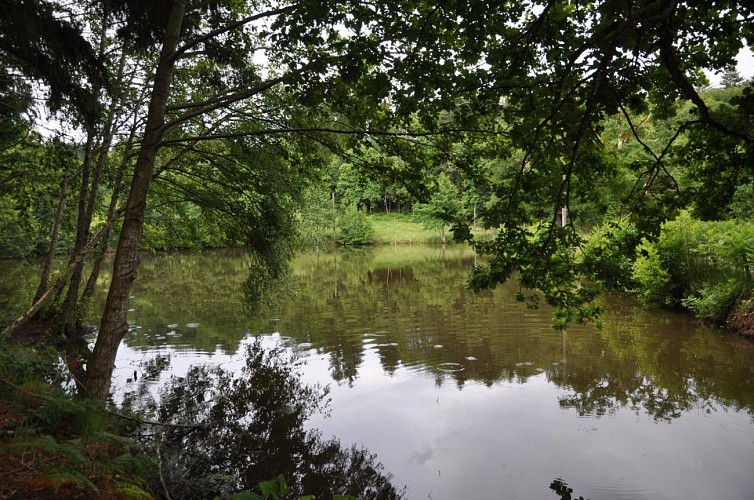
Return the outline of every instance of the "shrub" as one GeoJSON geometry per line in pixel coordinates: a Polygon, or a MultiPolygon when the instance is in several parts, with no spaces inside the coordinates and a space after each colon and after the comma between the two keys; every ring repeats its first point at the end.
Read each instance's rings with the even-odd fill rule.
{"type": "Polygon", "coordinates": [[[685,211],[676,219],[663,224],[658,240],[651,242],[644,240],[640,248],[641,255],[635,263],[633,277],[637,285],[637,290],[648,302],[674,306],[684,306],[693,312],[697,317],[722,322],[727,321],[739,304],[744,304],[752,295],[754,288],[751,271],[754,264],[754,223],[739,221],[703,222],[694,219],[685,211]]]}
{"type": "Polygon", "coordinates": [[[682,300],[682,304],[700,318],[710,319],[719,323],[723,323],[727,320],[740,298],[746,295],[748,289],[747,284],[743,281],[731,278],[723,282],[712,283],[707,285],[696,291],[690,296],[682,300]]]}
{"type": "Polygon", "coordinates": [[[370,222],[365,213],[359,210],[354,206],[348,206],[340,218],[340,230],[338,236],[338,243],[345,245],[365,245],[374,243],[374,231],[370,222]]]}

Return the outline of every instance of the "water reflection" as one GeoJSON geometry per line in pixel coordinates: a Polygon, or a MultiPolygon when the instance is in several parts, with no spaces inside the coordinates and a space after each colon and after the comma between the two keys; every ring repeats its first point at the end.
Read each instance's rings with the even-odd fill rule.
{"type": "Polygon", "coordinates": [[[579,496],[578,499],[573,495],[573,489],[569,487],[567,483],[561,478],[556,478],[550,485],[550,489],[554,492],[559,496],[561,500],[584,500],[584,496],[579,496]]]}
{"type": "Polygon", "coordinates": [[[34,263],[29,261],[13,261],[0,259],[0,296],[0,325],[6,325],[10,324],[27,309],[31,302],[39,282],[38,266],[34,263]]]}
{"type": "MultiPolygon", "coordinates": [[[[389,475],[382,472],[382,465],[365,449],[355,446],[345,450],[336,439],[323,439],[318,433],[304,429],[304,423],[312,414],[326,409],[328,390],[302,383],[296,364],[284,349],[265,346],[258,340],[247,344],[240,369],[231,371],[215,366],[193,366],[185,376],[171,379],[163,388],[157,403],[145,400],[148,384],[143,381],[138,390],[139,397],[128,397],[125,403],[141,414],[155,412],[160,422],[178,424],[172,427],[148,428],[142,431],[150,442],[158,443],[159,483],[166,498],[226,498],[233,492],[258,490],[258,485],[282,474],[292,496],[311,495],[324,499],[339,495],[349,495],[363,499],[397,499],[403,496],[391,483],[389,475]]],[[[151,371],[166,368],[164,362],[150,365],[151,371]]]]}
{"type": "MultiPolygon", "coordinates": [[[[301,256],[294,263],[295,296],[255,318],[246,313],[239,293],[248,269],[242,256],[228,253],[158,256],[145,259],[134,287],[129,333],[117,361],[118,392],[123,393],[127,378],[146,376],[140,364],[157,353],[170,357],[169,373],[185,376],[190,364],[205,362],[230,368],[243,357],[243,339],[249,335],[262,336],[300,354],[307,363],[302,376],[309,382],[332,383],[332,418],[313,417],[309,425],[346,442],[362,443],[378,455],[400,484],[409,484],[409,498],[467,498],[463,484],[473,483],[480,497],[548,498],[552,478],[568,478],[569,487],[590,498],[669,498],[702,497],[749,498],[754,484],[747,465],[754,461],[754,350],[751,343],[695,325],[687,315],[648,310],[626,297],[607,297],[603,330],[579,326],[564,334],[551,330],[549,309],[530,310],[514,300],[515,289],[505,286],[476,295],[463,286],[475,256],[467,248],[451,246],[443,255],[438,248],[390,248],[301,256]]],[[[152,384],[165,383],[165,375],[152,384]]]]}
{"type": "Polygon", "coordinates": [[[548,381],[570,390],[560,398],[561,407],[576,409],[580,415],[605,415],[619,408],[641,409],[657,419],[673,419],[693,408],[711,411],[714,403],[730,405],[750,411],[754,406],[754,383],[751,348],[741,349],[719,334],[694,327],[687,316],[666,312],[648,311],[619,296],[610,300],[603,330],[580,327],[562,335],[549,330],[549,310],[530,311],[513,300],[513,289],[504,286],[493,293],[474,294],[463,287],[464,277],[474,257],[468,250],[456,249],[441,257],[414,252],[374,251],[353,252],[338,259],[334,256],[301,256],[296,265],[299,294],[278,312],[280,320],[262,330],[270,333],[278,331],[311,344],[329,356],[331,378],[351,385],[358,377],[366,350],[374,351],[387,375],[402,366],[417,366],[435,373],[438,387],[450,380],[461,389],[469,380],[490,386],[501,382],[523,384],[531,377],[544,373],[548,381]]]}

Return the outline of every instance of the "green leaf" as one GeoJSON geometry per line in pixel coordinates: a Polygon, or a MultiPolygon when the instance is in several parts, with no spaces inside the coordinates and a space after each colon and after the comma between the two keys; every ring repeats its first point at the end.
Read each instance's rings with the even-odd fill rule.
{"type": "Polygon", "coordinates": [[[281,473],[276,479],[260,482],[259,487],[265,499],[270,497],[277,500],[288,492],[288,487],[284,477],[281,473]]]}
{"type": "Polygon", "coordinates": [[[231,496],[231,500],[262,500],[264,499],[257,494],[252,492],[246,491],[236,493],[231,496]]]}

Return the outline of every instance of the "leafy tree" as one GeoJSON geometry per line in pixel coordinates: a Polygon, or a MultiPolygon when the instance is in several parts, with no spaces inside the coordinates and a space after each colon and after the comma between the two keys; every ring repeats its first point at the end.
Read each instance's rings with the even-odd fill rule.
{"type": "MultiPolygon", "coordinates": [[[[108,13],[119,21],[118,37],[129,40],[128,52],[142,57],[145,80],[153,82],[147,110],[141,117],[141,139],[134,159],[132,181],[124,207],[110,290],[95,348],[87,366],[86,386],[90,397],[103,398],[108,390],[112,361],[125,330],[129,290],[135,276],[147,202],[153,180],[169,170],[163,166],[173,165],[204,141],[248,138],[247,147],[257,153],[267,139],[298,132],[307,141],[322,141],[319,122],[330,117],[322,111],[298,106],[328,99],[357,118],[355,125],[366,118],[365,110],[386,95],[380,92],[360,93],[358,99],[350,99],[347,89],[366,85],[374,91],[372,66],[354,67],[350,64],[356,51],[369,60],[388,50],[367,39],[361,24],[371,13],[370,8],[321,10],[310,4],[219,6],[211,2],[195,5],[176,0],[168,6],[137,2],[111,2],[108,13]],[[251,45],[259,47],[276,66],[260,72],[247,49],[251,45]],[[159,41],[162,46],[158,60],[146,58],[147,51],[159,41]],[[282,88],[295,89],[297,100],[286,100],[282,88]],[[351,16],[358,14],[360,23],[354,26],[351,16]],[[164,148],[172,148],[173,155],[165,155],[164,148]],[[359,109],[345,107],[349,100],[359,109]],[[345,23],[350,32],[339,29],[345,23]]],[[[263,224],[246,233],[262,262],[276,268],[277,238],[287,224],[286,215],[263,210],[263,224]]],[[[77,276],[86,253],[93,247],[95,240],[87,237],[92,203],[83,203],[85,182],[81,184],[79,228],[76,249],[70,260],[71,277],[67,303],[75,305],[77,276]]],[[[272,150],[290,165],[297,164],[285,148],[274,144],[272,150]]],[[[261,183],[257,195],[273,195],[272,186],[261,183]]],[[[249,200],[248,209],[258,212],[260,200],[249,200]]]]}
{"type": "MultiPolygon", "coordinates": [[[[2,52],[0,52],[0,151],[4,151],[19,143],[27,136],[30,126],[30,120],[27,114],[32,106],[31,86],[19,75],[15,75],[4,60],[2,52]]],[[[0,186],[15,177],[15,172],[2,172],[0,178],[0,186]]]]}
{"type": "MultiPolygon", "coordinates": [[[[696,216],[704,220],[714,220],[726,217],[727,206],[732,200],[738,187],[754,181],[754,174],[750,143],[719,129],[707,129],[691,128],[684,136],[675,153],[686,165],[679,180],[685,190],[684,198],[691,202],[696,216]]],[[[715,89],[705,93],[703,97],[708,102],[711,115],[727,128],[734,130],[748,130],[754,122],[754,88],[749,86],[742,88],[715,89]]]]}
{"type": "Polygon", "coordinates": [[[731,218],[734,218],[742,220],[754,220],[754,182],[753,182],[740,186],[736,191],[728,207],[731,218]]]}
{"type": "MultiPolygon", "coordinates": [[[[492,286],[517,274],[523,287],[541,290],[548,302],[562,307],[559,323],[589,318],[594,291],[584,285],[588,276],[575,257],[581,241],[574,219],[560,229],[556,215],[565,207],[581,218],[577,204],[605,203],[605,187],[614,179],[634,181],[630,193],[652,201],[634,212],[644,219],[660,208],[694,201],[703,217],[714,218],[725,209],[737,183],[746,182],[754,143],[750,125],[754,96],[744,90],[734,109],[710,106],[697,89],[705,83],[703,71],[728,68],[746,39],[753,37],[751,5],[730,0],[709,4],[697,0],[646,2],[581,0],[574,2],[385,2],[377,4],[344,0],[324,6],[316,1],[243,3],[118,0],[95,5],[81,0],[64,7],[53,1],[30,2],[49,28],[65,23],[65,35],[47,29],[44,41],[84,40],[86,51],[105,63],[109,77],[134,66],[135,83],[122,93],[133,106],[118,106],[117,86],[100,83],[93,73],[83,85],[70,74],[82,65],[76,58],[58,88],[88,116],[85,96],[111,93],[104,115],[88,135],[78,187],[77,234],[70,265],[67,304],[76,305],[78,270],[97,240],[89,231],[101,182],[108,162],[110,110],[134,109],[134,151],[122,165],[131,180],[122,212],[110,202],[102,234],[123,213],[108,300],[86,380],[91,396],[105,399],[114,355],[125,332],[130,287],[135,278],[149,195],[162,175],[169,179],[170,168],[205,141],[241,141],[249,151],[276,151],[285,166],[308,165],[305,143],[342,153],[353,145],[332,137],[345,135],[380,143],[379,157],[401,156],[402,162],[374,162],[412,185],[423,183],[425,169],[444,162],[420,160],[454,155],[453,142],[481,142],[482,155],[462,165],[473,179],[478,171],[495,173],[491,183],[484,179],[477,191],[489,194],[483,213],[487,226],[501,229],[493,242],[475,242],[478,250],[491,255],[489,265],[476,271],[474,286],[492,286]],[[642,156],[624,164],[605,152],[602,129],[617,110],[642,156]],[[641,122],[651,112],[653,119],[678,118],[652,142],[641,122]],[[674,167],[688,174],[687,187],[701,176],[703,181],[681,197],[674,167]],[[80,33],[84,23],[66,22],[69,13],[91,22],[94,44],[80,33]],[[695,164],[686,169],[673,155],[684,145],[695,164]],[[275,137],[298,138],[297,153],[289,157],[287,144],[270,140],[275,137]],[[711,195],[724,202],[708,211],[703,202],[711,195]],[[101,48],[116,41],[124,58],[101,48]],[[706,182],[719,167],[715,184],[706,182]]],[[[274,213],[271,223],[248,235],[267,257],[277,244],[266,237],[287,224],[274,213]]],[[[20,57],[16,67],[23,70],[30,57],[20,57]]],[[[15,57],[11,49],[0,47],[6,57],[15,57]]],[[[4,9],[28,2],[5,2],[4,9]]],[[[253,211],[258,199],[243,206],[253,211]]],[[[53,82],[47,70],[37,73],[53,82]]]]}
{"type": "MultiPolygon", "coordinates": [[[[737,125],[711,110],[697,90],[705,81],[701,69],[720,70],[730,65],[752,29],[738,20],[753,18],[751,8],[738,2],[721,2],[713,6],[693,1],[641,3],[618,1],[582,1],[565,4],[554,2],[449,5],[421,4],[407,17],[422,28],[415,52],[395,63],[395,73],[403,73],[407,92],[396,97],[400,110],[417,109],[428,101],[433,103],[434,115],[421,114],[425,123],[429,123],[439,108],[455,116],[454,129],[497,136],[490,158],[516,158],[512,169],[503,174],[495,201],[488,211],[491,223],[504,225],[495,242],[477,242],[477,249],[493,256],[488,267],[479,270],[473,281],[477,286],[492,286],[517,274],[522,285],[542,290],[547,301],[588,316],[592,294],[583,288],[586,280],[572,254],[581,241],[572,222],[563,232],[556,227],[558,210],[584,195],[596,181],[615,177],[617,165],[605,154],[598,134],[605,119],[619,111],[628,121],[632,137],[640,138],[634,116],[673,116],[679,101],[689,102],[692,112],[683,118],[656,150],[647,144],[648,159],[631,165],[641,193],[676,197],[668,163],[670,150],[683,133],[692,131],[719,143],[724,136],[729,144],[720,156],[728,155],[735,143],[737,156],[750,157],[754,141],[749,128],[737,125]],[[490,123],[489,116],[499,116],[503,119],[490,123]],[[704,42],[688,44],[682,41],[692,39],[704,42]]],[[[722,158],[714,162],[727,173],[738,169],[722,158]]],[[[722,183],[735,183],[734,176],[723,175],[722,183]]]]}
{"type": "MultiPolygon", "coordinates": [[[[372,12],[368,6],[352,9],[321,9],[315,1],[292,4],[226,5],[213,2],[194,4],[179,0],[167,3],[111,1],[92,11],[93,38],[97,37],[100,57],[111,43],[120,50],[122,64],[107,60],[113,75],[137,61],[136,75],[152,89],[144,98],[130,88],[120,94],[111,86],[111,110],[137,109],[133,122],[139,147],[132,154],[136,161],[121,164],[134,173],[121,211],[111,199],[106,222],[95,235],[90,230],[114,132],[117,116],[110,112],[100,128],[89,130],[81,167],[78,202],[76,242],[67,268],[16,325],[34,315],[39,308],[67,285],[63,315],[65,325],[75,325],[84,259],[122,213],[110,291],[95,348],[89,361],[85,383],[90,397],[105,398],[114,356],[126,329],[129,290],[135,276],[148,199],[154,179],[161,178],[190,195],[187,202],[213,204],[210,211],[237,217],[263,268],[276,269],[288,252],[280,253],[280,240],[291,233],[291,194],[297,187],[290,177],[279,175],[281,167],[299,173],[320,161],[317,155],[281,140],[298,132],[301,143],[321,144],[327,128],[320,124],[335,113],[315,109],[314,104],[328,98],[336,107],[354,114],[357,125],[368,116],[363,112],[386,95],[382,92],[360,93],[350,90],[365,85],[374,91],[374,72],[369,64],[353,67],[356,52],[365,64],[387,50],[365,36],[361,23],[372,12]],[[238,166],[219,157],[209,161],[223,173],[225,192],[235,194],[230,197],[219,196],[218,183],[195,183],[202,176],[199,168],[190,169],[189,182],[176,182],[176,168],[199,156],[216,152],[196,149],[204,141],[225,141],[261,163],[250,183],[252,189],[238,191],[242,180],[238,166]],[[262,71],[254,61],[254,46],[265,52],[265,61],[275,61],[262,71]],[[137,103],[149,101],[146,108],[119,105],[119,96],[137,103]],[[273,157],[277,158],[267,177],[258,176],[273,157]],[[152,52],[155,45],[161,45],[159,58],[152,52]],[[353,14],[361,19],[354,25],[353,14]],[[347,108],[349,101],[358,109],[347,108]],[[107,29],[117,23],[117,30],[107,29]]],[[[69,7],[74,18],[87,12],[87,2],[75,2],[69,7]]],[[[57,15],[55,3],[41,2],[39,6],[57,15]]],[[[94,86],[95,95],[104,87],[94,86]]]]}
{"type": "Polygon", "coordinates": [[[369,179],[351,163],[343,162],[338,167],[337,172],[338,178],[336,186],[339,200],[347,206],[363,206],[367,212],[380,205],[382,194],[382,190],[380,184],[373,180],[369,179]]]}
{"type": "Polygon", "coordinates": [[[455,224],[463,223],[465,219],[464,215],[464,204],[457,187],[445,173],[441,173],[436,180],[436,187],[433,191],[433,194],[427,203],[420,203],[415,205],[415,212],[425,228],[438,231],[443,244],[446,244],[446,229],[455,224]]]}
{"type": "Polygon", "coordinates": [[[636,249],[640,242],[640,237],[635,227],[626,220],[608,220],[599,226],[595,227],[581,247],[582,252],[580,257],[585,274],[592,276],[598,281],[605,284],[608,289],[623,291],[630,291],[633,287],[632,276],[633,270],[632,265],[636,257],[636,249]]]}
{"type": "Polygon", "coordinates": [[[334,174],[337,178],[336,187],[338,198],[348,205],[353,204],[365,207],[368,212],[381,211],[389,214],[394,207],[400,209],[411,203],[412,197],[407,186],[403,181],[403,173],[408,167],[402,157],[386,149],[383,144],[373,142],[357,148],[348,150],[345,154],[349,161],[343,161],[339,158],[334,159],[334,174]]]}
{"type": "Polygon", "coordinates": [[[315,183],[305,190],[303,196],[303,204],[299,208],[297,221],[299,242],[298,246],[305,249],[314,248],[318,250],[324,247],[329,235],[334,242],[337,238],[333,231],[336,231],[336,211],[331,194],[325,185],[315,183]]]}
{"type": "MultiPolygon", "coordinates": [[[[5,183],[0,184],[0,203],[4,207],[0,212],[0,258],[20,258],[43,255],[46,250],[47,239],[56,224],[58,194],[61,184],[66,184],[76,162],[76,151],[56,138],[44,141],[34,134],[23,142],[0,152],[1,169],[8,173],[5,183]]],[[[70,229],[63,235],[64,247],[70,248],[72,235],[70,230],[71,221],[66,221],[70,229]]]]}
{"type": "Polygon", "coordinates": [[[3,113],[15,104],[17,108],[11,108],[12,113],[30,106],[29,90],[21,75],[30,77],[47,85],[49,90],[47,103],[53,111],[69,105],[77,111],[87,124],[92,125],[96,119],[98,105],[96,88],[104,85],[107,80],[102,63],[89,41],[83,35],[84,24],[76,14],[79,4],[64,5],[47,1],[25,0],[7,0],[0,3],[0,32],[4,34],[0,39],[0,62],[3,68],[0,89],[3,113]]]}

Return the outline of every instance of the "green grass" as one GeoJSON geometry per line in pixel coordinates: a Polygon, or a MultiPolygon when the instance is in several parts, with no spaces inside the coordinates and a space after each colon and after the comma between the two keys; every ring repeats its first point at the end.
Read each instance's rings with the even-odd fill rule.
{"type": "Polygon", "coordinates": [[[380,244],[409,244],[440,243],[441,240],[439,232],[425,229],[420,223],[415,221],[411,215],[403,214],[387,214],[380,213],[367,216],[373,227],[375,243],[380,244]]]}
{"type": "MultiPolygon", "coordinates": [[[[425,229],[420,222],[415,221],[412,215],[395,213],[391,214],[378,213],[367,216],[374,230],[375,244],[441,244],[441,239],[438,231],[425,229]]],[[[476,239],[483,240],[494,238],[495,230],[484,230],[478,227],[473,232],[476,239]]],[[[446,235],[448,244],[452,242],[453,235],[447,230],[446,235]]]]}

